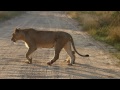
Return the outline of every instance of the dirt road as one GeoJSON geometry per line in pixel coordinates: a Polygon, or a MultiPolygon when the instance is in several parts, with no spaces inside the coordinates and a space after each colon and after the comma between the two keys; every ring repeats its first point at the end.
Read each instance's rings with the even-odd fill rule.
{"type": "Polygon", "coordinates": [[[113,48],[111,47],[103,44],[93,39],[86,33],[82,31],[82,28],[78,27],[77,23],[66,15],[65,12],[50,11],[48,12],[39,11],[41,12],[33,11],[35,12],[32,11],[10,20],[0,23],[0,79],[101,79],[106,78],[104,79],[115,78],[120,78],[120,67],[116,65],[118,60],[114,57],[109,54],[107,49],[105,48],[113,48]],[[73,37],[77,50],[82,54],[88,54],[91,56],[89,57],[81,57],[76,54],[76,62],[77,63],[72,66],[68,66],[64,61],[67,56],[66,52],[63,49],[61,53],[60,52],[60,57],[52,66],[48,66],[46,63],[53,58],[54,49],[53,48],[47,49],[39,49],[33,53],[32,58],[33,56],[33,64],[29,64],[25,63],[26,60],[25,55],[27,51],[27,49],[22,41],[17,42],[16,46],[10,41],[12,32],[16,28],[35,28],[39,30],[47,30],[60,31],[64,31],[70,33],[73,37]]]}

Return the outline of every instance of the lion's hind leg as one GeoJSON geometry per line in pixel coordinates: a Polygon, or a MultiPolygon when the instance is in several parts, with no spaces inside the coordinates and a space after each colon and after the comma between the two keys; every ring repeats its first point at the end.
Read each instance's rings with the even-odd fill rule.
{"type": "Polygon", "coordinates": [[[67,59],[69,59],[67,61],[69,66],[70,65],[71,65],[75,63],[75,58],[74,51],[71,50],[71,42],[69,40],[69,43],[68,41],[64,47],[65,50],[69,56],[67,59]]]}
{"type": "Polygon", "coordinates": [[[55,54],[53,59],[47,63],[49,65],[53,64],[58,58],[59,60],[59,54],[62,49],[66,43],[66,41],[64,41],[64,43],[62,38],[58,39],[57,40],[55,46],[55,54]]]}
{"type": "MultiPolygon", "coordinates": [[[[66,59],[65,58],[64,62],[70,63],[71,56],[70,58],[69,54],[66,59]]],[[[75,58],[75,52],[73,50],[72,52],[75,58]]],[[[75,64],[75,60],[74,59],[73,64],[75,64]]]]}
{"type": "Polygon", "coordinates": [[[55,53],[54,57],[51,61],[47,62],[48,65],[52,65],[58,58],[59,60],[59,54],[63,47],[63,45],[61,45],[58,43],[56,43],[55,48],[55,53]]]}

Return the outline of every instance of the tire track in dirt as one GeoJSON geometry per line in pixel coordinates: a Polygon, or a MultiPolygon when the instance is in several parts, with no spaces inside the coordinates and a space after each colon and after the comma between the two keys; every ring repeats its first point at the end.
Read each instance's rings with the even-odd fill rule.
{"type": "Polygon", "coordinates": [[[114,57],[110,55],[104,44],[94,40],[85,32],[83,32],[81,27],[78,27],[76,22],[66,15],[65,12],[57,11],[33,11],[31,12],[27,12],[24,14],[20,16],[4,22],[0,24],[0,74],[0,78],[3,79],[8,79],[6,78],[13,79],[11,78],[18,79],[63,79],[61,78],[70,79],[92,79],[97,78],[95,79],[110,78],[120,78],[120,68],[116,66],[118,60],[114,57]],[[61,51],[59,60],[58,60],[51,66],[47,66],[47,62],[52,59],[54,54],[54,50],[53,48],[49,49],[39,49],[32,54],[33,60],[33,64],[26,64],[25,61],[26,61],[25,54],[27,52],[27,48],[25,47],[23,42],[19,41],[15,46],[10,40],[13,29],[16,28],[20,28],[35,28],[39,30],[45,30],[60,31],[64,31],[69,33],[72,35],[75,42],[75,45],[78,51],[82,54],[86,54],[86,53],[90,54],[90,58],[85,58],[81,57],[76,54],[76,64],[72,66],[68,66],[64,61],[67,55],[65,51],[63,50],[61,51]]]}

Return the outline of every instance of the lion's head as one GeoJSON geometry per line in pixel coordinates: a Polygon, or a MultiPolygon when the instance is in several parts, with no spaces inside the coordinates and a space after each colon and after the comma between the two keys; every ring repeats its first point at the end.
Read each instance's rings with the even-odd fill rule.
{"type": "Polygon", "coordinates": [[[16,42],[18,40],[23,40],[24,36],[24,35],[23,31],[19,28],[19,29],[16,28],[13,33],[12,36],[11,41],[16,42]]]}

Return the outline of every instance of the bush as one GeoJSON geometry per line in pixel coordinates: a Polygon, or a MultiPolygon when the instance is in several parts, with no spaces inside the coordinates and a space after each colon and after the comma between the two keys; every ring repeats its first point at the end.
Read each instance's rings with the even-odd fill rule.
{"type": "Polygon", "coordinates": [[[113,27],[112,29],[112,26],[109,30],[109,33],[107,38],[112,42],[114,43],[115,41],[115,43],[120,42],[120,26],[116,26],[118,27],[113,27]]]}
{"type": "Polygon", "coordinates": [[[13,17],[20,15],[25,12],[23,11],[0,11],[0,21],[1,21],[12,18],[13,17]]]}
{"type": "Polygon", "coordinates": [[[71,12],[67,13],[72,16],[71,17],[73,16],[78,22],[79,20],[80,25],[84,26],[83,27],[83,30],[89,31],[87,32],[92,35],[95,39],[106,42],[107,43],[112,45],[118,50],[120,50],[120,25],[119,27],[120,23],[120,11],[77,11],[76,13],[75,11],[73,15],[72,13],[74,12],[71,12]]]}

